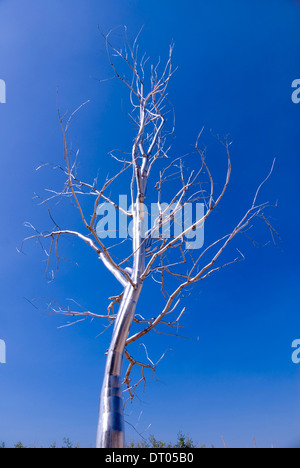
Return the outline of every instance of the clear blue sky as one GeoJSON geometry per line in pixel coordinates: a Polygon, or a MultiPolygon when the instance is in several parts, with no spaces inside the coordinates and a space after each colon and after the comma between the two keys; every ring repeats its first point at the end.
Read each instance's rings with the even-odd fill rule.
{"type": "MultiPolygon", "coordinates": [[[[176,111],[176,140],[173,144],[174,155],[185,154],[194,142],[198,131],[205,125],[209,157],[217,180],[221,181],[222,169],[208,130],[231,136],[233,171],[231,187],[218,214],[218,223],[207,226],[207,241],[214,235],[215,229],[228,230],[248,206],[258,184],[270,169],[273,158],[277,158],[276,169],[264,192],[264,199],[279,203],[273,212],[274,222],[283,239],[279,250],[271,246],[257,250],[242,238],[235,243],[246,255],[246,261],[222,272],[201,284],[187,302],[188,312],[183,319],[184,333],[190,340],[153,335],[151,354],[154,361],[168,348],[172,348],[158,369],[156,383],[149,376],[148,388],[127,412],[126,419],[135,426],[141,414],[138,430],[142,432],[151,424],[148,434],[172,441],[180,429],[202,444],[221,446],[221,434],[230,447],[252,447],[254,435],[259,446],[291,447],[300,444],[299,415],[299,367],[291,362],[291,341],[300,338],[299,299],[299,242],[300,106],[291,102],[291,82],[300,77],[300,3],[293,0],[192,0],[188,1],[154,0],[0,0],[0,76],[7,84],[7,104],[0,104],[1,212],[0,274],[1,282],[0,337],[7,343],[7,365],[0,365],[0,439],[10,444],[20,440],[27,444],[47,445],[67,437],[85,447],[94,446],[99,395],[110,333],[97,338],[104,325],[95,322],[58,329],[67,319],[38,312],[24,299],[45,296],[62,300],[72,297],[95,312],[106,310],[108,296],[118,292],[119,287],[88,249],[74,242],[65,245],[67,252],[80,268],[64,263],[54,283],[46,282],[44,257],[36,244],[26,244],[24,256],[15,251],[28,232],[22,224],[28,220],[41,229],[49,228],[47,212],[31,199],[35,191],[43,196],[44,187],[57,188],[61,182],[54,170],[34,171],[41,162],[62,163],[62,140],[56,110],[56,90],[58,86],[61,106],[72,110],[88,99],[92,102],[79,114],[72,128],[72,140],[79,148],[82,171],[92,177],[100,166],[103,178],[112,167],[107,152],[116,147],[127,149],[130,144],[129,124],[122,110],[122,99],[126,102],[127,92],[116,80],[100,84],[97,80],[111,76],[103,41],[97,29],[98,24],[105,31],[124,23],[132,37],[145,25],[140,47],[155,60],[166,54],[170,41],[175,40],[174,64],[179,67],[168,92],[176,111]]],[[[139,310],[148,311],[156,306],[151,292],[146,289],[139,310]]],[[[58,206],[57,216],[67,229],[75,213],[71,208],[63,214],[58,206]]],[[[139,437],[128,424],[128,439],[139,437]]]]}

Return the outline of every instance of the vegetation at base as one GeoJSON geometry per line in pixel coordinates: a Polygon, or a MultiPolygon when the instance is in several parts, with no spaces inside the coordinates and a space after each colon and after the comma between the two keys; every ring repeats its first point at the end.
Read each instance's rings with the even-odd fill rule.
{"type": "Polygon", "coordinates": [[[190,437],[185,435],[181,432],[177,435],[177,440],[175,444],[169,443],[159,440],[157,440],[154,436],[150,436],[148,440],[140,441],[136,443],[130,443],[127,448],[176,448],[180,449],[191,448],[205,448],[205,445],[197,445],[190,437]]]}
{"type": "MultiPolygon", "coordinates": [[[[205,448],[203,445],[199,446],[189,437],[180,432],[178,435],[177,440],[175,444],[165,442],[161,440],[157,440],[154,436],[149,436],[148,440],[144,440],[136,442],[132,442],[127,445],[127,448],[175,448],[179,449],[192,448],[205,448]]],[[[56,441],[47,448],[80,448],[79,444],[75,444],[71,442],[69,438],[63,438],[63,445],[60,447],[57,446],[56,441]]],[[[42,448],[44,447],[31,446],[27,446],[23,445],[23,443],[19,441],[11,448],[42,448]]],[[[0,442],[0,448],[8,448],[4,442],[0,442]]]]}
{"type": "MultiPolygon", "coordinates": [[[[79,444],[73,444],[70,440],[69,438],[64,438],[63,441],[63,445],[60,447],[57,446],[56,442],[55,442],[48,447],[46,448],[61,448],[65,449],[74,448],[79,448],[79,444]]],[[[6,445],[4,442],[0,442],[0,448],[19,448],[23,449],[34,448],[45,448],[43,447],[31,446],[27,446],[23,445],[23,443],[19,441],[12,447],[6,447],[6,445]]]]}

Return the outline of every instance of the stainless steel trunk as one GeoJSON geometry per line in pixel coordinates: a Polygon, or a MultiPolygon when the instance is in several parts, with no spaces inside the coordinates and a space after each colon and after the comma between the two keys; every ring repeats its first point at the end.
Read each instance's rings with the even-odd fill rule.
{"type": "Polygon", "coordinates": [[[143,240],[144,218],[137,204],[135,209],[133,223],[133,248],[134,256],[132,278],[135,288],[129,283],[125,288],[122,300],[119,309],[108,353],[102,390],[100,400],[99,417],[96,448],[123,448],[125,444],[125,439],[122,392],[121,386],[123,358],[126,342],[133,319],[142,288],[141,275],[145,267],[145,249],[143,240]]]}

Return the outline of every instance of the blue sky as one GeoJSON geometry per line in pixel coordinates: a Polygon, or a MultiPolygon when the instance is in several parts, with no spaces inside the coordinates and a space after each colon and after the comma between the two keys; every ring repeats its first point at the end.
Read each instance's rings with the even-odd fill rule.
{"type": "MultiPolygon", "coordinates": [[[[233,170],[231,186],[216,217],[206,228],[207,241],[232,226],[249,205],[258,185],[268,172],[276,156],[275,170],[262,195],[265,201],[278,202],[278,208],[272,212],[273,221],[282,238],[279,250],[272,246],[256,249],[241,237],[235,244],[246,255],[246,261],[221,272],[198,286],[186,303],[188,311],[183,320],[185,340],[157,335],[151,336],[151,356],[155,362],[167,348],[172,348],[158,369],[156,383],[149,376],[147,389],[126,412],[126,420],[142,432],[151,424],[147,433],[166,440],[174,440],[178,431],[186,432],[201,444],[222,446],[221,435],[231,447],[253,447],[253,435],[261,447],[290,447],[299,445],[299,367],[291,362],[292,341],[300,338],[299,299],[299,147],[300,105],[293,104],[291,83],[300,77],[300,3],[293,0],[248,1],[192,0],[185,2],[165,0],[43,0],[0,0],[0,76],[7,84],[7,104],[0,104],[1,211],[0,274],[1,282],[0,336],[7,344],[7,364],[0,366],[0,439],[11,445],[21,439],[25,444],[48,445],[67,437],[85,447],[94,446],[99,395],[110,332],[97,338],[104,325],[96,321],[58,329],[67,319],[38,312],[25,300],[43,296],[63,300],[72,297],[93,311],[105,311],[108,297],[119,291],[118,286],[88,249],[73,241],[65,244],[66,252],[80,267],[64,263],[54,283],[46,280],[44,256],[36,244],[26,244],[24,256],[17,253],[16,248],[28,234],[23,224],[27,220],[42,230],[50,227],[47,212],[32,199],[35,192],[42,195],[44,188],[58,188],[62,181],[54,170],[34,171],[41,162],[62,163],[62,139],[56,112],[56,91],[58,87],[61,108],[72,110],[86,100],[91,102],[78,115],[71,130],[73,145],[79,146],[82,173],[92,178],[100,167],[102,177],[114,169],[107,152],[116,147],[128,149],[131,142],[131,128],[122,109],[128,98],[126,91],[117,81],[98,82],[111,76],[103,41],[98,30],[98,24],[105,32],[119,25],[126,25],[131,38],[145,25],[139,46],[156,62],[159,56],[165,57],[171,40],[175,41],[174,64],[179,66],[168,91],[176,112],[176,136],[171,153],[178,156],[190,150],[200,129],[204,126],[209,160],[217,181],[221,182],[224,169],[222,153],[211,138],[209,130],[231,137],[233,170]]],[[[57,207],[57,218],[66,227],[78,223],[75,212],[70,205],[65,211],[57,207]]],[[[140,311],[160,306],[147,287],[141,300],[140,311]]],[[[127,425],[128,439],[139,438],[132,427],[127,425]]],[[[264,241],[267,233],[258,231],[264,241]]]]}

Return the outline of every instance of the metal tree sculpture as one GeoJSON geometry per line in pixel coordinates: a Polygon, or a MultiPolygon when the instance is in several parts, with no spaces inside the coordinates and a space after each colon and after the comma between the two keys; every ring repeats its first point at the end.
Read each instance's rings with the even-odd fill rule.
{"type": "Polygon", "coordinates": [[[230,142],[219,140],[223,147],[227,158],[227,168],[223,185],[216,194],[214,179],[207,163],[206,150],[200,148],[199,135],[194,150],[198,158],[198,170],[189,170],[185,164],[185,157],[171,159],[166,144],[168,137],[174,130],[173,124],[166,130],[167,114],[172,108],[167,97],[167,88],[173,74],[172,59],[173,46],[170,47],[169,55],[165,65],[159,73],[161,65],[150,66],[145,55],[138,60],[137,37],[132,46],[126,41],[123,50],[112,45],[110,32],[105,38],[108,56],[115,76],[124,84],[129,93],[132,119],[136,128],[136,134],[133,142],[130,156],[118,157],[112,152],[113,157],[122,164],[121,170],[108,180],[99,189],[97,179],[92,184],[78,178],[76,163],[68,147],[67,136],[71,121],[74,115],[82,106],[73,113],[65,124],[66,116],[59,116],[64,142],[64,155],[65,167],[60,167],[67,178],[63,190],[58,192],[53,191],[50,197],[41,202],[47,206],[51,199],[60,196],[70,197],[77,207],[86,232],[62,229],[57,225],[49,232],[36,232],[25,240],[35,238],[43,245],[44,240],[50,240],[50,248],[45,251],[50,262],[51,255],[55,255],[58,268],[60,258],[58,252],[59,239],[65,235],[77,237],[93,250],[107,269],[120,284],[121,290],[116,296],[111,298],[107,313],[99,315],[86,310],[75,311],[56,302],[51,301],[51,310],[56,313],[71,315],[81,320],[88,317],[108,319],[114,326],[107,358],[100,401],[99,422],[96,447],[111,448],[124,448],[123,384],[131,402],[139,384],[145,382],[145,369],[152,369],[155,373],[156,365],[148,357],[147,363],[138,362],[130,353],[130,345],[152,331],[157,330],[158,324],[176,328],[186,308],[179,308],[185,290],[228,265],[243,260],[243,255],[239,253],[238,257],[224,264],[219,262],[224,251],[237,235],[246,231],[257,217],[264,221],[274,240],[276,232],[264,212],[270,203],[258,203],[258,196],[263,185],[270,176],[273,169],[255,193],[252,204],[229,234],[215,239],[197,255],[188,253],[189,241],[205,223],[223,199],[230,181],[231,171],[230,142]],[[98,227],[100,203],[109,204],[124,217],[130,219],[132,227],[132,240],[128,239],[129,253],[120,241],[118,245],[125,254],[121,260],[111,253],[112,246],[108,247],[98,227]],[[152,278],[158,283],[166,301],[163,309],[153,318],[146,318],[135,312],[145,283],[152,278]],[[107,190],[122,176],[127,177],[131,200],[131,208],[127,209],[113,201],[107,190]],[[182,224],[182,214],[187,206],[196,201],[202,201],[203,213],[192,222],[182,224]],[[146,195],[150,188],[157,195],[156,214],[152,219],[150,229],[146,222],[146,195]],[[176,176],[179,184],[168,203],[162,203],[164,186],[176,176]],[[82,201],[82,196],[93,199],[93,208],[87,219],[82,201]],[[141,367],[141,379],[132,384],[131,373],[135,366],[141,367]],[[130,74],[129,78],[119,71],[118,59],[130,74]],[[122,367],[123,357],[129,362],[124,376],[122,367]],[[133,323],[140,327],[139,331],[129,335],[133,323]],[[153,180],[153,170],[159,164],[158,179],[153,180]],[[175,228],[170,236],[170,224],[175,228]],[[133,173],[128,176],[129,168],[133,173]]]}

